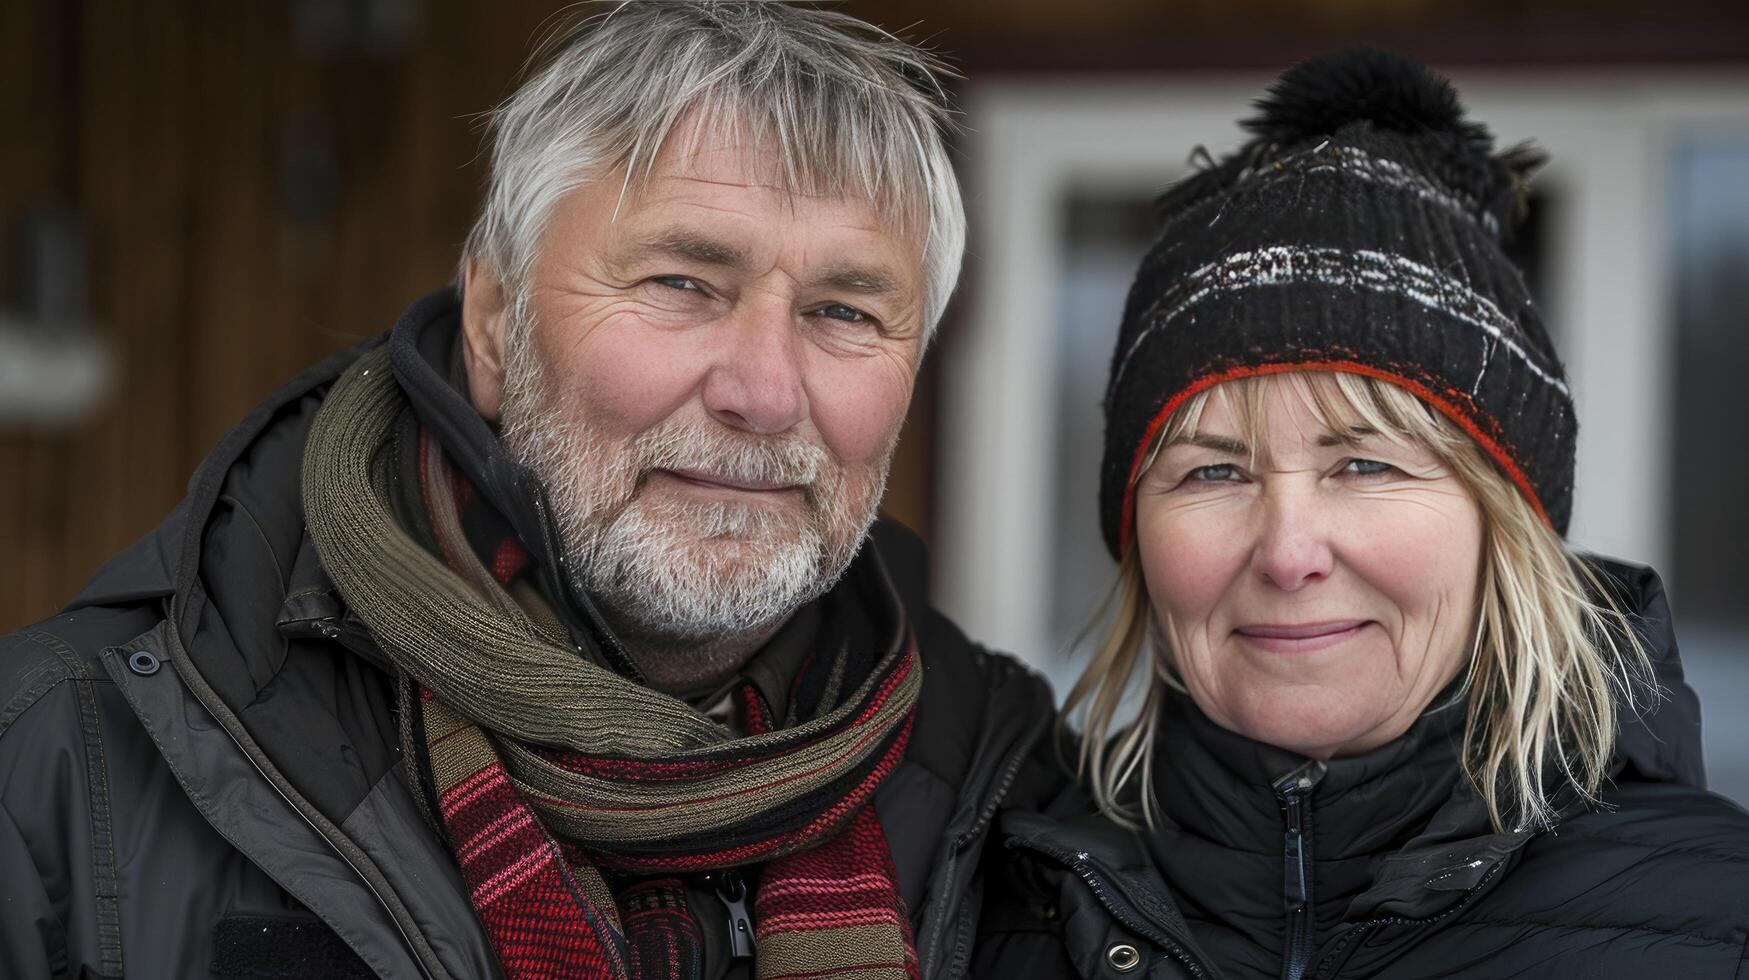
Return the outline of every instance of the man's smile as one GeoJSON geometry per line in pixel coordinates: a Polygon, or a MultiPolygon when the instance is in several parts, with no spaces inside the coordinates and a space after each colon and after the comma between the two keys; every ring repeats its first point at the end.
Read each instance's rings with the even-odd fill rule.
{"type": "Polygon", "coordinates": [[[758,500],[778,501],[802,496],[806,488],[800,484],[776,482],[722,474],[706,470],[690,469],[658,469],[651,471],[647,479],[652,483],[690,490],[703,490],[718,496],[730,496],[758,500]]]}

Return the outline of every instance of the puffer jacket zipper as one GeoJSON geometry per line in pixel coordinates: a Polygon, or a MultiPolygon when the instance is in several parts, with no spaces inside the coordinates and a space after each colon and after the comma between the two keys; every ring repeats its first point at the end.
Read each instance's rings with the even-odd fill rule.
{"type": "Polygon", "coordinates": [[[1284,816],[1284,868],[1283,891],[1285,922],[1282,980],[1303,980],[1314,949],[1312,838],[1311,793],[1326,769],[1322,763],[1311,761],[1276,782],[1274,788],[1284,816]]]}

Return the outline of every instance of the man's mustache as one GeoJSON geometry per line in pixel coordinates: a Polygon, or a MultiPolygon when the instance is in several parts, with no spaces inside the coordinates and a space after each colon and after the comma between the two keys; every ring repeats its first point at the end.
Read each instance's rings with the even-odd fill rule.
{"type": "Polygon", "coordinates": [[[688,421],[663,424],[637,436],[631,449],[636,461],[633,494],[642,488],[651,472],[661,470],[705,474],[729,483],[799,486],[815,506],[822,481],[836,471],[830,456],[823,448],[796,435],[754,436],[734,432],[711,422],[688,421]]]}

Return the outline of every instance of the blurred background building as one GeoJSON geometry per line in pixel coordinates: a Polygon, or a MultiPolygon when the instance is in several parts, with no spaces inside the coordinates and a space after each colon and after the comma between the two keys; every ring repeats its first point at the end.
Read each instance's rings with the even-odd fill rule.
{"type": "MultiPolygon", "coordinates": [[[[1078,667],[1072,652],[1113,573],[1094,520],[1101,394],[1124,292],[1149,233],[1149,202],[1203,145],[1218,156],[1241,139],[1235,123],[1276,72],[1300,57],[1361,41],[1401,48],[1445,70],[1504,144],[1532,137],[1552,154],[1516,250],[1567,360],[1582,420],[1574,542],[1661,568],[1675,600],[1685,657],[1705,705],[1714,786],[1749,801],[1749,472],[1749,84],[1749,4],[1703,0],[1087,0],[846,0],[839,8],[933,45],[967,75],[957,86],[967,129],[958,148],[973,229],[965,279],[920,381],[887,506],[932,541],[938,601],[973,635],[1027,657],[1063,686],[1078,667]]],[[[0,241],[0,631],[53,614],[100,561],[158,523],[205,452],[257,399],[319,357],[388,327],[409,300],[448,279],[483,185],[478,115],[510,92],[531,45],[561,6],[546,0],[153,0],[0,0],[0,241]]]]}

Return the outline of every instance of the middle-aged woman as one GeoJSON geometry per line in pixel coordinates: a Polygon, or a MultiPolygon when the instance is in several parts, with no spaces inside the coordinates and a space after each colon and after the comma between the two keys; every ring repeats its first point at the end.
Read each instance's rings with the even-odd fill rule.
{"type": "Polygon", "coordinates": [[[1576,424],[1563,369],[1500,239],[1521,211],[1524,180],[1541,156],[1522,148],[1496,155],[1488,130],[1464,118],[1450,85],[1407,58],[1365,49],[1305,62],[1285,74],[1249,123],[1250,143],[1162,197],[1159,234],[1132,288],[1111,372],[1101,506],[1104,532],[1121,568],[1113,630],[1068,700],[1086,721],[1080,763],[1098,815],[1007,813],[972,970],[975,976],[1724,978],[1749,976],[1749,814],[1702,789],[1695,698],[1682,681],[1662,588],[1650,570],[1574,555],[1562,538],[1571,508],[1576,424]],[[1119,706],[1143,684],[1137,720],[1121,723],[1119,706]]]}

